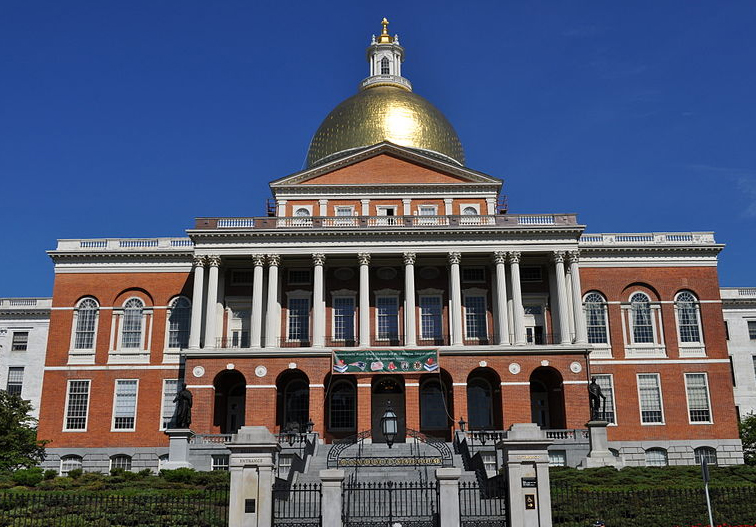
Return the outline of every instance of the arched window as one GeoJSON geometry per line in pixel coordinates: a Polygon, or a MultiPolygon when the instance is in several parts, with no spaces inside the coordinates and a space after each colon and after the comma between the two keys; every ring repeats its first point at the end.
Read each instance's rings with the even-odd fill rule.
{"type": "Polygon", "coordinates": [[[463,208],[462,213],[464,215],[478,215],[478,211],[475,207],[469,206],[463,208]]]}
{"type": "Polygon", "coordinates": [[[654,343],[653,321],[650,300],[648,296],[643,293],[634,293],[630,300],[631,304],[633,341],[635,343],[654,343]]]}
{"type": "Polygon", "coordinates": [[[295,210],[295,216],[300,217],[305,217],[310,216],[310,212],[307,208],[301,207],[295,210]]]}
{"type": "Polygon", "coordinates": [[[716,449],[711,447],[699,447],[694,449],[695,463],[700,466],[702,459],[706,459],[708,465],[717,465],[717,456],[716,449]]]}
{"type": "Polygon", "coordinates": [[[380,62],[381,66],[381,73],[382,75],[386,75],[390,74],[390,71],[389,60],[387,57],[383,57],[380,62]]]}
{"type": "Polygon", "coordinates": [[[430,380],[423,384],[420,391],[420,418],[421,429],[436,430],[445,429],[448,422],[446,408],[446,395],[441,384],[438,380],[430,380]]]}
{"type": "Polygon", "coordinates": [[[489,429],[493,427],[493,410],[492,391],[490,383],[485,379],[478,377],[470,380],[467,385],[467,396],[469,425],[471,430],[482,429],[489,429]]]}
{"type": "Polygon", "coordinates": [[[356,395],[354,385],[348,381],[338,381],[332,386],[329,404],[329,430],[352,430],[356,429],[356,395]]]}
{"type": "Polygon", "coordinates": [[[667,466],[668,464],[667,451],[662,448],[652,448],[645,451],[646,463],[647,466],[667,466]]]}
{"type": "Polygon", "coordinates": [[[82,469],[83,464],[83,460],[81,456],[75,455],[68,455],[61,457],[60,472],[60,476],[67,476],[70,471],[77,469],[82,469]]]}
{"type": "Polygon", "coordinates": [[[588,342],[594,344],[608,344],[608,334],[606,310],[606,302],[603,296],[596,292],[589,292],[584,299],[584,305],[586,322],[587,328],[588,342]]]}
{"type": "Polygon", "coordinates": [[[168,317],[168,348],[175,349],[183,349],[188,347],[190,325],[191,313],[191,303],[186,297],[177,297],[171,302],[168,317]]]}
{"type": "Polygon", "coordinates": [[[77,304],[75,315],[75,326],[74,349],[81,350],[90,350],[94,349],[97,319],[99,310],[99,306],[96,300],[92,298],[84,298],[77,304]]]}
{"type": "Polygon", "coordinates": [[[143,313],[144,305],[143,301],[138,298],[130,298],[124,306],[122,324],[121,347],[127,349],[142,349],[143,313]]]}
{"type": "Polygon", "coordinates": [[[675,303],[679,331],[680,343],[697,343],[701,342],[701,335],[699,321],[699,307],[697,298],[688,291],[683,291],[676,296],[675,303]]]}
{"type": "Polygon", "coordinates": [[[119,455],[115,455],[110,458],[110,469],[122,469],[127,471],[131,471],[132,461],[131,456],[120,454],[119,455]]]}
{"type": "Polygon", "coordinates": [[[285,428],[293,428],[297,431],[302,432],[306,432],[306,424],[309,420],[309,384],[302,379],[297,379],[288,383],[284,390],[284,419],[283,424],[285,428]]]}

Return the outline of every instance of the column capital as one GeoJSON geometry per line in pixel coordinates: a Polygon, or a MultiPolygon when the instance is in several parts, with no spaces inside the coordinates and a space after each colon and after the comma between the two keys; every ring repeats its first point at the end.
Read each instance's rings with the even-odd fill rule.
{"type": "Polygon", "coordinates": [[[493,261],[497,264],[505,264],[507,259],[507,252],[505,251],[495,251],[492,256],[493,261]]]}
{"type": "Polygon", "coordinates": [[[567,256],[569,263],[579,263],[579,250],[574,250],[576,251],[569,251],[567,252],[567,256]]]}
{"type": "Polygon", "coordinates": [[[321,253],[313,253],[312,256],[313,264],[316,266],[323,266],[325,263],[326,258],[325,254],[321,253]]]}
{"type": "Polygon", "coordinates": [[[204,256],[199,255],[195,255],[193,259],[193,266],[196,267],[204,267],[206,263],[206,260],[204,256]]]}
{"type": "Polygon", "coordinates": [[[265,263],[265,255],[263,254],[253,254],[252,257],[253,264],[256,266],[263,266],[265,263]]]}
{"type": "Polygon", "coordinates": [[[206,265],[210,267],[219,267],[221,262],[221,257],[218,255],[210,255],[206,257],[206,265]]]}
{"type": "Polygon", "coordinates": [[[279,254],[268,254],[267,257],[267,262],[269,266],[279,266],[281,258],[279,254]]]}
{"type": "Polygon", "coordinates": [[[512,251],[508,253],[508,259],[509,263],[515,264],[519,264],[521,259],[521,252],[519,251],[512,251]]]}
{"type": "Polygon", "coordinates": [[[371,255],[370,253],[366,253],[362,252],[364,253],[358,253],[357,255],[359,264],[362,265],[369,265],[371,260],[371,255]]]}
{"type": "Polygon", "coordinates": [[[459,252],[449,252],[448,255],[448,259],[450,264],[460,264],[461,260],[461,253],[459,252]]]}
{"type": "Polygon", "coordinates": [[[404,253],[403,254],[403,260],[405,265],[414,265],[414,264],[416,260],[416,254],[411,252],[406,252],[404,253]]]}
{"type": "Polygon", "coordinates": [[[564,263],[565,257],[565,252],[563,251],[554,251],[551,256],[552,261],[555,263],[564,263]]]}

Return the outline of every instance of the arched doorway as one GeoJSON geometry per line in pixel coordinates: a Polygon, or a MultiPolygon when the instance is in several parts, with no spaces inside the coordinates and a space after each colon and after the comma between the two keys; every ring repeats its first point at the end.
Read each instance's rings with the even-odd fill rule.
{"type": "Polygon", "coordinates": [[[467,380],[467,393],[468,423],[470,430],[502,430],[502,417],[500,379],[493,369],[487,368],[477,368],[470,373],[467,380]]]}
{"type": "Polygon", "coordinates": [[[544,429],[566,429],[565,411],[562,376],[556,369],[549,367],[538,367],[530,376],[531,420],[544,429]]]}
{"type": "Polygon", "coordinates": [[[406,422],[405,403],[404,380],[400,377],[381,375],[377,375],[373,377],[372,387],[371,408],[371,429],[372,441],[375,443],[384,443],[385,439],[381,430],[380,422],[389,402],[398,419],[398,432],[394,442],[398,443],[405,441],[406,431],[406,422]]]}
{"type": "Polygon", "coordinates": [[[357,421],[357,399],[356,378],[351,375],[329,375],[325,378],[326,394],[326,429],[331,439],[336,439],[346,437],[356,433],[357,421]]]}
{"type": "Polygon", "coordinates": [[[451,440],[451,425],[453,410],[451,403],[452,399],[451,388],[451,380],[446,372],[442,370],[441,374],[429,374],[421,377],[420,386],[420,427],[422,432],[429,436],[438,437],[447,441],[451,440]]]}
{"type": "Polygon", "coordinates": [[[241,372],[234,370],[225,370],[217,375],[214,381],[215,393],[214,416],[214,426],[220,426],[220,433],[236,433],[245,423],[246,380],[241,372]]]}
{"type": "Polygon", "coordinates": [[[280,430],[292,430],[305,433],[307,429],[307,423],[310,419],[309,410],[309,379],[303,371],[296,370],[288,370],[279,376],[276,385],[278,394],[277,399],[276,423],[280,430]]]}

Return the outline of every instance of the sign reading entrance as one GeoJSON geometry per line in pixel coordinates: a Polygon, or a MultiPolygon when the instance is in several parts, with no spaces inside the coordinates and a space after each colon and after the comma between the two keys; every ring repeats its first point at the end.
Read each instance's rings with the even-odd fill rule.
{"type": "Polygon", "coordinates": [[[415,373],[434,372],[438,371],[438,350],[379,349],[357,350],[333,350],[333,373],[415,373]]]}

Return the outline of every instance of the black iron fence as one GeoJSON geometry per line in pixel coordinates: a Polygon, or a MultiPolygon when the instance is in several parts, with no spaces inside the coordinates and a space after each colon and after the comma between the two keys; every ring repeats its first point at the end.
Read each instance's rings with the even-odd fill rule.
{"type": "Polygon", "coordinates": [[[228,490],[219,490],[188,496],[141,496],[81,495],[50,493],[0,493],[0,527],[78,527],[82,526],[111,527],[225,527],[228,523],[228,490]]]}
{"type": "Polygon", "coordinates": [[[276,484],[273,488],[273,526],[299,527],[320,527],[322,522],[321,509],[322,496],[321,485],[317,483],[303,484],[276,484]]]}
{"type": "MultiPolygon", "coordinates": [[[[638,527],[686,527],[698,525],[708,525],[708,515],[703,488],[628,490],[589,490],[561,485],[551,485],[553,526],[558,527],[583,527],[601,519],[609,526],[638,527]]],[[[714,525],[753,525],[756,517],[756,485],[742,487],[710,488],[714,525]]]]}
{"type": "Polygon", "coordinates": [[[507,527],[507,518],[508,496],[506,484],[502,478],[495,478],[483,485],[478,482],[460,482],[459,489],[460,527],[507,527]]]}
{"type": "Polygon", "coordinates": [[[438,509],[438,485],[433,481],[385,482],[364,482],[349,481],[344,484],[342,492],[343,527],[382,527],[399,523],[404,527],[439,527],[438,509]]]}

